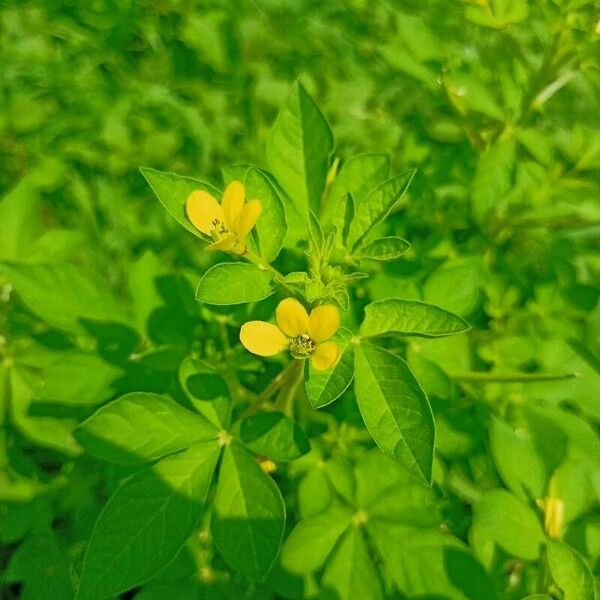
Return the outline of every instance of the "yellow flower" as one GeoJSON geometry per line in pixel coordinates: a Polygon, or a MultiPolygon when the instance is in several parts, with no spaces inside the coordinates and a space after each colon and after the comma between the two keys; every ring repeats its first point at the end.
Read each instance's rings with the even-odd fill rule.
{"type": "Polygon", "coordinates": [[[206,250],[220,250],[241,255],[246,254],[247,248],[244,240],[246,236],[254,227],[261,212],[261,205],[259,200],[251,200],[245,204],[245,187],[240,181],[233,181],[225,189],[221,204],[208,192],[200,190],[192,192],[186,200],[186,214],[193,225],[200,231],[214,240],[207,246],[206,250]]]}
{"type": "Polygon", "coordinates": [[[277,325],[262,321],[251,321],[244,324],[240,332],[240,341],[247,350],[261,356],[271,356],[288,349],[294,358],[303,359],[310,357],[314,369],[321,371],[327,370],[339,360],[340,350],[336,343],[328,340],[333,336],[339,327],[340,321],[339,310],[333,305],[319,305],[311,311],[310,316],[300,302],[292,298],[286,298],[279,303],[276,310],[277,325]]]}

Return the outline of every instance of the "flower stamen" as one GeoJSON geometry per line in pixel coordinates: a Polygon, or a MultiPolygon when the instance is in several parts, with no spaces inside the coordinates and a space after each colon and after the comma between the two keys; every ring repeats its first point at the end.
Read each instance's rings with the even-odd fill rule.
{"type": "Polygon", "coordinates": [[[303,333],[292,339],[289,347],[291,355],[295,358],[302,359],[308,358],[314,351],[316,347],[315,343],[307,334],[303,333]]]}

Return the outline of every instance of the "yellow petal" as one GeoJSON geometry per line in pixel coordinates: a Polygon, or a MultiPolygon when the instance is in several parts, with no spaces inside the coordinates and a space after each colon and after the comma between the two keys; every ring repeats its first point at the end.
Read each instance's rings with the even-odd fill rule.
{"type": "Polygon", "coordinates": [[[283,333],[290,337],[295,337],[308,331],[309,318],[307,312],[300,302],[293,298],[286,298],[279,303],[276,310],[276,316],[279,327],[283,333]]]}
{"type": "Polygon", "coordinates": [[[261,212],[262,208],[261,204],[259,200],[252,200],[245,204],[238,216],[230,228],[241,238],[247,235],[252,230],[256,223],[261,212]]]}
{"type": "Polygon", "coordinates": [[[326,343],[318,344],[315,350],[311,356],[312,365],[315,370],[322,371],[326,370],[334,366],[338,361],[340,354],[340,350],[338,346],[335,342],[324,342],[326,343]]]}
{"type": "Polygon", "coordinates": [[[222,208],[217,201],[212,195],[205,191],[198,190],[190,194],[186,202],[186,212],[188,217],[191,222],[198,230],[207,235],[211,235],[212,224],[214,220],[224,221],[224,216],[222,208]]]}
{"type": "Polygon", "coordinates": [[[316,342],[322,342],[332,337],[339,327],[340,323],[340,317],[338,309],[335,305],[327,304],[318,306],[311,311],[309,321],[308,333],[311,339],[316,342]]]}
{"type": "Polygon", "coordinates": [[[238,181],[232,181],[227,187],[223,193],[222,204],[226,224],[231,230],[244,205],[245,191],[244,185],[238,181]]]}
{"type": "Polygon", "coordinates": [[[251,321],[246,323],[241,327],[240,334],[240,340],[242,344],[248,351],[261,356],[272,356],[284,350],[287,345],[287,339],[277,326],[263,321],[251,321]]]}
{"type": "Polygon", "coordinates": [[[211,244],[207,245],[205,249],[209,251],[213,251],[220,250],[226,252],[234,251],[234,250],[239,243],[237,237],[232,235],[228,235],[220,240],[211,244]]]}

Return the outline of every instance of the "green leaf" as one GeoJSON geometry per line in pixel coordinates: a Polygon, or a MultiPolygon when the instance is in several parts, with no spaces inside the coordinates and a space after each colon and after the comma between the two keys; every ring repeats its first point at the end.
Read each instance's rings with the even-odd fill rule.
{"type": "Polygon", "coordinates": [[[384,562],[385,569],[401,593],[411,598],[436,598],[452,600],[497,600],[494,584],[481,566],[463,543],[453,536],[430,529],[420,529],[394,524],[384,520],[375,519],[367,521],[367,528],[373,542],[384,562]]]}
{"type": "Polygon", "coordinates": [[[241,263],[221,263],[214,266],[205,273],[198,286],[196,293],[196,299],[207,304],[224,305],[231,305],[259,301],[271,295],[274,291],[270,284],[272,277],[270,273],[262,270],[253,264],[241,263]]]}
{"type": "Polygon", "coordinates": [[[179,380],[184,390],[197,410],[219,429],[227,429],[231,419],[232,404],[230,398],[230,393],[226,382],[215,367],[201,360],[188,356],[181,364],[179,372],[179,380]]]}
{"type": "Polygon", "coordinates": [[[513,173],[516,162],[516,146],[514,140],[510,140],[500,141],[488,147],[480,156],[472,182],[471,195],[473,215],[478,223],[484,223],[490,213],[499,213],[506,207],[508,194],[512,187],[513,173]]]}
{"type": "Polygon", "coordinates": [[[147,250],[135,261],[130,264],[128,274],[128,291],[132,300],[136,329],[141,332],[147,332],[150,317],[154,311],[164,304],[164,300],[160,295],[157,283],[159,278],[169,274],[169,269],[162,259],[151,251],[147,250]]]}
{"type": "Polygon", "coordinates": [[[424,300],[461,316],[468,315],[473,309],[478,299],[478,283],[477,270],[470,266],[458,266],[454,267],[446,267],[436,270],[426,281],[423,288],[424,300]]]}
{"type": "Polygon", "coordinates": [[[346,508],[338,505],[334,505],[321,514],[304,519],[297,524],[286,540],[282,549],[281,561],[283,566],[293,573],[309,573],[322,567],[345,529],[351,524],[352,512],[346,508]]]}
{"type": "Polygon", "coordinates": [[[21,583],[18,597],[29,600],[62,599],[72,598],[75,592],[72,581],[71,560],[57,535],[50,529],[44,528],[40,531],[35,531],[21,544],[9,554],[10,561],[3,571],[1,579],[2,583],[3,596],[10,598],[10,583],[21,583]]]}
{"type": "Polygon", "coordinates": [[[120,464],[136,464],[146,462],[185,448],[197,442],[206,441],[217,438],[218,429],[205,418],[187,410],[168,397],[150,393],[134,392],[125,395],[101,408],[80,425],[75,432],[76,439],[86,450],[89,454],[97,458],[120,464]]]}
{"type": "Polygon", "coordinates": [[[324,573],[322,583],[322,598],[330,600],[353,600],[357,598],[368,600],[378,600],[383,598],[379,577],[361,533],[357,526],[350,526],[344,535],[329,561],[324,573]]]}
{"type": "Polygon", "coordinates": [[[387,261],[396,259],[404,253],[411,246],[408,242],[398,237],[382,237],[374,240],[359,250],[359,257],[363,259],[368,259],[378,261],[387,261]]]}
{"type": "Polygon", "coordinates": [[[0,263],[0,268],[17,291],[28,308],[53,327],[84,333],[85,329],[80,319],[117,322],[127,322],[127,317],[123,314],[122,305],[118,304],[111,294],[106,282],[94,273],[83,271],[73,265],[65,263],[39,264],[0,263]]]}
{"type": "Polygon", "coordinates": [[[208,192],[219,199],[222,193],[212,185],[190,177],[181,176],[173,173],[163,172],[148,168],[140,168],[141,172],[163,206],[171,216],[175,218],[177,222],[194,235],[202,239],[208,239],[193,226],[186,216],[185,207],[188,196],[194,191],[201,190],[208,192]]]}
{"type": "Polygon", "coordinates": [[[548,542],[547,548],[548,562],[552,576],[555,582],[564,594],[564,600],[595,600],[596,596],[595,590],[594,579],[588,567],[584,561],[575,550],[568,545],[559,541],[552,540],[548,542]]]}
{"type": "Polygon", "coordinates": [[[542,498],[544,491],[545,475],[543,462],[537,455],[532,441],[525,432],[518,433],[509,425],[497,418],[492,418],[490,430],[490,445],[495,464],[506,486],[523,500],[542,498]]]}
{"type": "Polygon", "coordinates": [[[239,434],[241,442],[254,453],[265,456],[274,460],[287,461],[296,459],[310,451],[310,444],[305,432],[295,421],[281,412],[275,411],[270,411],[249,416],[241,421],[239,434]]]}
{"type": "Polygon", "coordinates": [[[388,155],[378,154],[363,154],[352,157],[344,163],[333,183],[321,211],[321,222],[324,230],[328,231],[334,226],[345,223],[347,213],[352,218],[354,214],[353,199],[361,203],[368,193],[389,177],[390,160],[388,155]]]}
{"type": "Polygon", "coordinates": [[[79,591],[76,600],[94,600],[117,595],[147,580],[173,560],[186,540],[198,524],[212,479],[219,454],[219,446],[215,443],[196,444],[183,452],[166,458],[125,480],[110,499],[100,514],[91,537],[84,560],[79,591]]]}
{"type": "Polygon", "coordinates": [[[33,388],[34,400],[62,404],[93,406],[109,399],[113,396],[113,384],[116,378],[123,374],[122,370],[106,362],[96,355],[75,350],[57,353],[55,359],[46,366],[36,379],[36,383],[33,388]]]}
{"type": "Polygon", "coordinates": [[[427,484],[431,483],[435,428],[432,411],[426,396],[419,384],[403,359],[389,351],[367,342],[361,342],[355,350],[355,389],[358,405],[366,426],[378,446],[423,479],[427,484]]]}
{"type": "Polygon", "coordinates": [[[243,182],[245,186],[247,199],[257,199],[261,201],[262,211],[252,233],[253,238],[256,242],[257,252],[266,262],[272,262],[278,255],[287,232],[287,220],[283,202],[278,190],[264,171],[251,165],[234,165],[223,170],[227,182],[237,179],[243,182]]]}
{"type": "Polygon", "coordinates": [[[502,489],[495,489],[485,493],[474,507],[473,525],[480,528],[505,551],[510,554],[528,560],[533,560],[539,557],[540,546],[544,541],[544,533],[536,513],[529,507],[507,491],[502,489]]]}
{"type": "Polygon", "coordinates": [[[378,518],[391,522],[421,527],[435,527],[441,520],[438,498],[434,489],[424,486],[412,475],[410,471],[390,457],[382,453],[378,449],[374,449],[360,458],[355,467],[356,485],[356,505],[365,511],[370,519],[378,518]]]}
{"type": "Polygon", "coordinates": [[[529,6],[526,0],[494,0],[492,11],[489,6],[466,5],[464,9],[465,18],[479,25],[497,29],[504,29],[510,24],[520,22],[527,18],[529,11],[529,6]]]}
{"type": "Polygon", "coordinates": [[[227,445],[224,451],[215,499],[211,528],[215,545],[225,560],[239,573],[253,579],[260,579],[268,572],[278,554],[282,539],[285,520],[285,510],[280,491],[273,481],[261,468],[253,457],[236,442],[227,445]]]}
{"type": "Polygon", "coordinates": [[[504,120],[504,115],[494,96],[484,84],[474,75],[466,73],[445,74],[444,81],[450,99],[460,112],[477,112],[499,121],[504,120]]]}
{"type": "Polygon", "coordinates": [[[3,381],[4,377],[0,378],[0,383],[8,384],[8,395],[6,399],[10,412],[11,425],[37,446],[54,450],[72,456],[81,455],[81,449],[72,435],[72,431],[77,423],[72,419],[61,419],[45,416],[32,416],[31,409],[34,399],[32,390],[25,380],[19,369],[13,367],[8,374],[7,380],[3,381]]]}
{"type": "Polygon", "coordinates": [[[469,326],[462,318],[446,310],[434,305],[412,300],[392,299],[370,303],[365,309],[365,318],[360,329],[361,336],[370,337],[393,334],[429,337],[440,337],[460,333],[468,330],[469,326]]]}
{"type": "Polygon", "coordinates": [[[348,245],[354,250],[358,249],[363,243],[365,238],[377,224],[383,221],[396,205],[410,184],[415,172],[413,169],[386,181],[373,190],[360,202],[355,197],[355,215],[349,230],[348,245]]]}
{"type": "Polygon", "coordinates": [[[324,191],[328,167],[329,157],[333,149],[333,136],[327,122],[317,105],[300,83],[296,82],[292,87],[291,91],[272,128],[267,143],[267,155],[270,169],[292,201],[300,215],[306,215],[309,208],[315,211],[319,210],[322,195],[324,191]]]}
{"type": "Polygon", "coordinates": [[[27,177],[19,182],[10,192],[3,197],[0,203],[0,260],[15,261],[23,260],[28,257],[41,233],[40,204],[39,194],[27,177]]]}
{"type": "Polygon", "coordinates": [[[326,223],[330,214],[331,204],[344,195],[349,193],[360,203],[373,189],[389,178],[390,164],[390,157],[386,154],[365,153],[351,157],[342,166],[331,187],[328,202],[324,205],[321,217],[323,222],[326,223]]]}
{"type": "Polygon", "coordinates": [[[316,371],[308,360],[305,369],[305,386],[308,398],[314,408],[318,408],[328,405],[342,395],[349,386],[354,375],[354,345],[351,341],[352,335],[347,329],[341,328],[332,339],[340,346],[341,354],[339,359],[334,367],[326,371],[316,371]]]}
{"type": "Polygon", "coordinates": [[[301,518],[311,517],[319,514],[326,510],[332,504],[333,496],[330,481],[322,468],[322,464],[318,463],[307,472],[298,485],[298,507],[301,518]]]}

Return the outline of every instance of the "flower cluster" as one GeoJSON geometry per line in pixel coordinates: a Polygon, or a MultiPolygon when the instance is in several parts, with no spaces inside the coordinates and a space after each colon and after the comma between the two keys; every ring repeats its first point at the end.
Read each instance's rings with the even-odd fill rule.
{"type": "MultiPolygon", "coordinates": [[[[339,328],[340,316],[336,306],[329,304],[320,305],[311,310],[310,315],[299,301],[293,298],[286,298],[280,302],[276,310],[277,325],[262,321],[251,321],[243,325],[240,332],[240,341],[247,350],[261,356],[271,356],[286,350],[296,359],[310,359],[314,369],[324,371],[335,365],[340,355],[340,349],[335,342],[329,341],[339,328]]],[[[186,213],[191,223],[202,233],[212,238],[213,242],[207,246],[206,250],[219,250],[245,256],[248,250],[245,239],[255,225],[261,213],[261,204],[259,200],[246,201],[245,187],[240,181],[232,181],[225,190],[220,204],[212,194],[202,190],[193,191],[186,200],[186,213]]]]}

